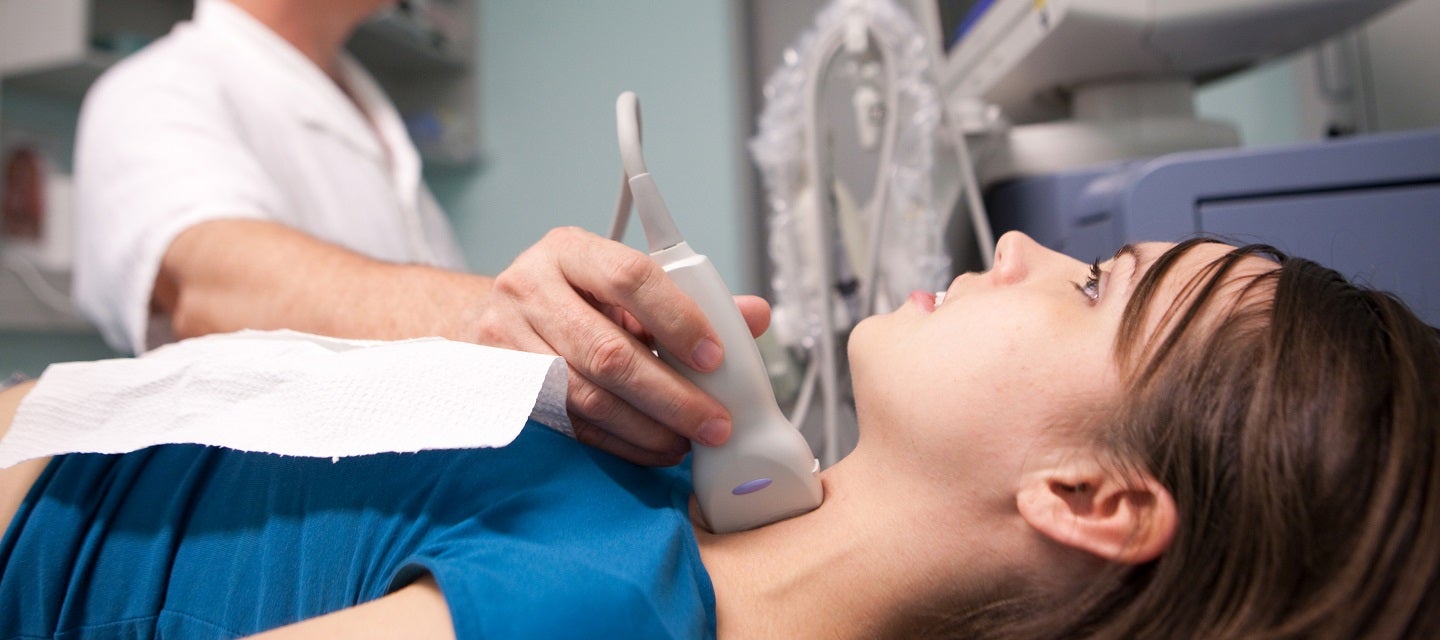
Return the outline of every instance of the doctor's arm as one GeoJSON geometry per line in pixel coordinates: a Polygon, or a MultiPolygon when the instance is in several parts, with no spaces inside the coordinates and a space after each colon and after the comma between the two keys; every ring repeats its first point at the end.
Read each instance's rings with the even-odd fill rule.
{"type": "MultiPolygon", "coordinates": [[[[551,231],[494,278],[421,266],[376,261],[278,223],[232,219],[202,222],[180,233],[165,252],[151,297],[155,311],[169,315],[179,338],[250,328],[285,328],[340,337],[394,339],[436,335],[486,345],[564,356],[570,367],[568,406],[577,439],[640,464],[674,464],[694,439],[718,444],[729,437],[730,423],[726,409],[651,354],[652,339],[700,370],[712,370],[722,358],[717,336],[695,304],[643,253],[579,229],[564,228],[551,231]]],[[[768,306],[758,298],[742,296],[736,299],[754,334],[768,325],[768,306]]]]}

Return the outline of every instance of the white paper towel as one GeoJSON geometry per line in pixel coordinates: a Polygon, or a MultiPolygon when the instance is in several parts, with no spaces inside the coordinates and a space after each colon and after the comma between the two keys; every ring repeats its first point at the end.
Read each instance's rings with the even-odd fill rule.
{"type": "Polygon", "coordinates": [[[512,442],[529,417],[573,436],[565,410],[567,366],[560,358],[432,338],[392,342],[335,339],[289,331],[246,331],[184,340],[134,358],[50,365],[22,403],[8,433],[0,443],[0,469],[31,458],[74,452],[121,453],[165,443],[192,443],[299,456],[334,457],[451,448],[498,447],[512,442]]]}

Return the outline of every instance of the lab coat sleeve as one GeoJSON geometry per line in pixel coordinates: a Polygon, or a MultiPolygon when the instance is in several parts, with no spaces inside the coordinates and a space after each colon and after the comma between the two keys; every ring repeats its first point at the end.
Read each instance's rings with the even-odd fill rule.
{"type": "Polygon", "coordinates": [[[221,84],[201,61],[166,58],[163,52],[143,52],[117,66],[99,80],[84,99],[77,134],[75,157],[76,187],[76,224],[75,299],[82,312],[100,329],[107,342],[117,350],[140,353],[161,343],[170,332],[168,318],[150,318],[150,298],[161,260],[171,241],[184,229],[202,221],[223,218],[273,219],[284,207],[284,198],[245,142],[241,123],[221,84]]]}

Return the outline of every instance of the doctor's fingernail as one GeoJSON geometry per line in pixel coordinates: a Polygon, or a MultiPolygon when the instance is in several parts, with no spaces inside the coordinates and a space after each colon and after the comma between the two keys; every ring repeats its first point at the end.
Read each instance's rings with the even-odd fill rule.
{"type": "Polygon", "coordinates": [[[719,344],[711,339],[707,338],[700,341],[696,346],[692,352],[692,360],[695,365],[706,371],[712,370],[720,365],[723,357],[723,352],[719,344]]]}
{"type": "Polygon", "coordinates": [[[697,431],[697,439],[702,443],[708,446],[718,446],[723,443],[730,431],[730,426],[727,420],[719,418],[712,418],[703,423],[697,431]]]}

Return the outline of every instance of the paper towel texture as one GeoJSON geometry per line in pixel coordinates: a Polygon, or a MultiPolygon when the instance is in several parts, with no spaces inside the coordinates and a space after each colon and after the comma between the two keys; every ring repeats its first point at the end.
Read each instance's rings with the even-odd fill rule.
{"type": "Polygon", "coordinates": [[[511,443],[530,417],[573,436],[565,409],[567,368],[562,358],[430,338],[395,342],[335,339],[289,331],[246,331],[184,340],[134,358],[50,365],[19,407],[13,424],[0,445],[0,469],[31,458],[74,452],[123,453],[158,444],[190,443],[299,456],[333,457],[452,448],[497,447],[511,443]]]}

